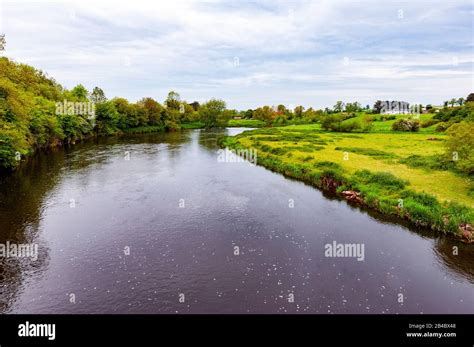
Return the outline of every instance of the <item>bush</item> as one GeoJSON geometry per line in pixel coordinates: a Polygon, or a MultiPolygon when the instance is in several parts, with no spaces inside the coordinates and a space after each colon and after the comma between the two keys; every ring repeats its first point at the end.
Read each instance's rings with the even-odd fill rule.
{"type": "Polygon", "coordinates": [[[432,118],[432,119],[427,120],[421,123],[421,128],[426,128],[438,123],[439,123],[439,121],[435,119],[432,118]]]}
{"type": "Polygon", "coordinates": [[[399,119],[392,124],[392,130],[397,131],[406,131],[415,132],[419,130],[420,126],[420,122],[416,120],[406,119],[399,119]]]}
{"type": "Polygon", "coordinates": [[[435,129],[438,132],[444,132],[453,124],[445,122],[439,122],[441,123],[437,123],[437,125],[435,129]]]}
{"type": "Polygon", "coordinates": [[[447,131],[448,137],[445,144],[446,146],[446,157],[454,161],[457,169],[467,174],[473,175],[474,173],[474,122],[460,122],[452,125],[447,131]]]}

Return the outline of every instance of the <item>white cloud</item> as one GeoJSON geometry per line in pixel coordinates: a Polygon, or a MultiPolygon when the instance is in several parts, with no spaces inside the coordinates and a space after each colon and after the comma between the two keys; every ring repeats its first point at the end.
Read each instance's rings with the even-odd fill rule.
{"type": "Polygon", "coordinates": [[[212,97],[223,97],[231,107],[244,108],[283,102],[319,107],[329,106],[336,100],[357,98],[363,103],[371,103],[378,97],[413,100],[425,103],[438,103],[447,98],[465,95],[472,91],[472,12],[469,1],[394,1],[382,2],[371,0],[353,2],[347,1],[245,1],[240,3],[213,1],[85,1],[3,1],[2,26],[7,38],[7,56],[43,69],[67,87],[81,82],[89,88],[99,84],[109,96],[122,96],[135,100],[143,96],[152,96],[161,101],[169,89],[176,88],[185,99],[203,101],[212,97]],[[343,65],[344,56],[348,58],[349,64],[343,65]],[[234,65],[234,57],[238,57],[239,65],[234,65]]]}

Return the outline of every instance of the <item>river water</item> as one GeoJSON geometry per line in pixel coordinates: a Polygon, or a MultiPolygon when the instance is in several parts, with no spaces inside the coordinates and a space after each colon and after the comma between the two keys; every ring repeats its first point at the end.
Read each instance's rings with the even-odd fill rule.
{"type": "Polygon", "coordinates": [[[38,248],[38,258],[18,257],[0,258],[0,312],[9,313],[378,313],[474,313],[474,248],[424,230],[417,230],[326,195],[311,187],[249,163],[226,163],[218,161],[216,139],[226,134],[236,134],[246,129],[192,130],[175,133],[106,138],[80,144],[48,154],[38,154],[14,173],[0,178],[0,243],[35,244],[38,248]],[[363,244],[364,257],[327,257],[325,244],[363,244]]]}

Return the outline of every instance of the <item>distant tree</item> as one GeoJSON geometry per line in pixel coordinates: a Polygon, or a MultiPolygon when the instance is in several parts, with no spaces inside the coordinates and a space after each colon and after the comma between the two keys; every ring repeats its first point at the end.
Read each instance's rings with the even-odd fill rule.
{"type": "Polygon", "coordinates": [[[5,50],[6,42],[5,38],[5,34],[0,34],[0,51],[4,51],[5,50]]]}
{"type": "Polygon", "coordinates": [[[267,106],[262,106],[264,107],[257,108],[254,112],[254,118],[260,120],[264,121],[267,124],[271,124],[274,119],[275,119],[276,115],[276,113],[271,107],[267,106]]]}
{"type": "Polygon", "coordinates": [[[156,101],[152,98],[148,97],[141,99],[138,103],[143,106],[147,114],[148,121],[150,125],[158,125],[162,124],[163,120],[162,118],[163,114],[163,107],[156,101]]]}
{"type": "Polygon", "coordinates": [[[249,110],[245,111],[244,118],[249,119],[253,118],[254,114],[253,116],[253,110],[251,109],[247,109],[249,110]]]}
{"type": "Polygon", "coordinates": [[[463,97],[459,97],[461,98],[458,98],[457,103],[460,105],[458,106],[462,106],[464,103],[465,99],[463,97]]]}
{"type": "Polygon", "coordinates": [[[198,111],[200,106],[199,102],[195,101],[189,104],[194,110],[194,111],[198,111]]]}
{"type": "Polygon", "coordinates": [[[305,108],[302,106],[300,105],[295,107],[294,112],[295,117],[300,118],[302,117],[303,113],[305,108]]]}
{"type": "Polygon", "coordinates": [[[107,101],[107,99],[103,90],[100,88],[96,86],[97,87],[94,87],[92,92],[90,95],[90,100],[95,103],[99,103],[107,101]]]}
{"type": "Polygon", "coordinates": [[[345,107],[346,112],[356,112],[360,111],[361,107],[360,103],[358,103],[357,101],[352,103],[347,103],[345,107]]]}
{"type": "Polygon", "coordinates": [[[277,111],[282,114],[285,114],[287,111],[286,107],[284,106],[286,105],[280,104],[277,107],[277,111]]]}
{"type": "Polygon", "coordinates": [[[468,102],[474,102],[474,93],[470,93],[467,97],[465,101],[468,102]]]}
{"type": "Polygon", "coordinates": [[[71,90],[71,95],[79,101],[86,101],[89,93],[88,92],[86,88],[81,84],[80,84],[76,86],[71,90]]]}
{"type": "Polygon", "coordinates": [[[335,105],[333,107],[334,112],[342,112],[344,108],[344,103],[341,101],[337,101],[335,105]]]}
{"type": "Polygon", "coordinates": [[[443,104],[445,108],[448,107],[449,101],[444,101],[443,104]]]}
{"type": "Polygon", "coordinates": [[[470,175],[474,174],[474,136],[471,135],[474,133],[474,122],[462,122],[451,125],[446,132],[448,136],[445,143],[446,149],[445,157],[449,160],[453,160],[453,153],[456,153],[456,157],[455,164],[458,169],[463,172],[470,175]]]}
{"type": "Polygon", "coordinates": [[[381,100],[377,100],[374,104],[373,109],[373,113],[378,114],[380,114],[383,108],[383,104],[384,105],[382,101],[381,100]]]}
{"type": "Polygon", "coordinates": [[[175,110],[179,110],[180,109],[181,101],[180,95],[176,92],[174,91],[170,91],[168,94],[166,101],[165,99],[165,104],[167,108],[175,110]]]}
{"type": "Polygon", "coordinates": [[[452,98],[449,102],[452,108],[453,107],[455,107],[453,106],[457,103],[457,99],[456,98],[452,98]]]}
{"type": "Polygon", "coordinates": [[[206,128],[209,128],[217,126],[225,126],[229,119],[225,118],[229,115],[223,115],[223,111],[225,110],[226,106],[225,101],[218,99],[212,99],[207,102],[201,106],[199,111],[201,120],[204,122],[206,128]]]}
{"type": "Polygon", "coordinates": [[[115,103],[110,101],[108,102],[99,103],[96,107],[96,131],[100,134],[110,135],[116,132],[119,120],[119,115],[115,107],[115,103]]]}

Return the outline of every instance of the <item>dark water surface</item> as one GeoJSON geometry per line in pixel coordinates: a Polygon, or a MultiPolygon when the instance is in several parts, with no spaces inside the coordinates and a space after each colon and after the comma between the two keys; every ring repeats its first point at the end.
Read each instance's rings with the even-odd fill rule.
{"type": "Polygon", "coordinates": [[[235,134],[245,129],[231,129],[218,131],[192,130],[179,133],[144,135],[103,139],[37,156],[12,175],[0,178],[0,242],[37,243],[40,257],[35,261],[25,258],[0,258],[0,312],[23,313],[265,313],[474,313],[474,248],[424,231],[411,229],[350,206],[346,202],[331,198],[308,186],[247,163],[222,163],[217,160],[216,138],[227,133],[235,134]],[[325,243],[364,243],[365,259],[325,257],[325,243]],[[453,255],[453,246],[459,247],[459,255],[453,255]],[[294,201],[294,208],[289,207],[290,198],[294,201]],[[184,303],[178,300],[184,293],[184,303]],[[69,301],[75,295],[75,304],[69,301]]]}

